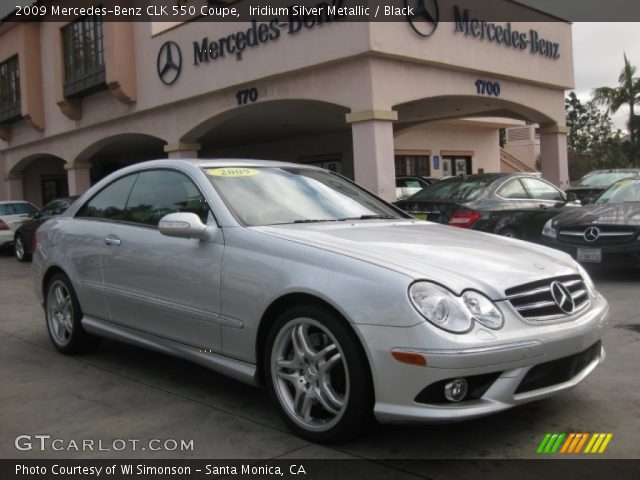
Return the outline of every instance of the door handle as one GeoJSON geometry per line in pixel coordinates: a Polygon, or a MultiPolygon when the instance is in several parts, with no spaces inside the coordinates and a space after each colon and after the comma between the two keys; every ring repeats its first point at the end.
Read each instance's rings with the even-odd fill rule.
{"type": "Polygon", "coordinates": [[[105,238],[105,244],[111,246],[120,246],[121,242],[121,241],[117,236],[113,235],[110,235],[105,238]]]}

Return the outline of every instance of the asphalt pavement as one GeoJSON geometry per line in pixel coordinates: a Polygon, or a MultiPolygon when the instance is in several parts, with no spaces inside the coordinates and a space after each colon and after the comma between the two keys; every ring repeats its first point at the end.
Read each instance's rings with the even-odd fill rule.
{"type": "Polygon", "coordinates": [[[601,458],[639,458],[640,445],[640,269],[614,270],[593,273],[596,285],[611,303],[613,326],[604,339],[607,361],[576,389],[548,399],[477,420],[445,425],[376,425],[365,436],[339,445],[319,446],[296,437],[281,422],[265,391],[255,389],[185,361],[112,341],[105,341],[94,352],[73,358],[56,353],[47,336],[43,311],[35,298],[29,264],[21,264],[5,253],[0,256],[0,458],[26,459],[31,458],[188,458],[227,459],[348,458],[371,459],[376,468],[390,468],[389,478],[402,478],[418,466],[408,463],[401,472],[383,462],[390,460],[417,459],[494,459],[539,458],[535,450],[546,432],[611,432],[614,436],[601,458]],[[39,434],[61,439],[62,450],[16,449],[16,436],[39,434]],[[108,448],[114,446],[113,439],[140,440],[134,451],[129,442],[124,450],[69,450],[69,440],[101,439],[108,448]],[[175,441],[158,451],[147,449],[150,439],[175,441]],[[186,442],[186,450],[179,449],[181,440],[186,442]]]}

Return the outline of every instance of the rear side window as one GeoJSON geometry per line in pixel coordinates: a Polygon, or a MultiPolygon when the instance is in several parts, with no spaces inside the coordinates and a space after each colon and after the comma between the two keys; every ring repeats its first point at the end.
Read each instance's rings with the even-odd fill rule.
{"type": "Polygon", "coordinates": [[[133,185],[138,175],[134,174],[119,179],[108,185],[97,194],[79,210],[77,216],[80,217],[119,221],[125,219],[125,206],[133,185]]]}
{"type": "Polygon", "coordinates": [[[443,180],[435,183],[425,188],[413,196],[411,200],[429,199],[452,200],[464,200],[469,201],[474,200],[480,196],[485,190],[485,188],[496,178],[453,178],[455,179],[443,180]]]}
{"type": "Polygon", "coordinates": [[[524,178],[523,181],[532,198],[537,200],[541,200],[564,201],[564,196],[560,191],[551,185],[538,179],[530,178],[524,178]]]}
{"type": "Polygon", "coordinates": [[[64,212],[68,206],[65,202],[57,200],[46,205],[40,213],[42,217],[58,215],[64,212]]]}
{"type": "Polygon", "coordinates": [[[508,182],[500,188],[497,192],[498,195],[504,198],[509,199],[529,199],[528,195],[524,187],[519,179],[515,179],[508,182]]]}
{"type": "Polygon", "coordinates": [[[203,223],[207,223],[209,208],[203,196],[193,182],[186,176],[178,172],[167,170],[154,170],[140,173],[127,203],[126,215],[125,220],[130,222],[153,226],[157,226],[161,218],[170,213],[181,212],[191,212],[199,216],[203,223]]]}
{"type": "Polygon", "coordinates": [[[0,204],[0,215],[15,215],[32,214],[38,211],[32,204],[24,202],[19,202],[15,203],[0,204]]]}

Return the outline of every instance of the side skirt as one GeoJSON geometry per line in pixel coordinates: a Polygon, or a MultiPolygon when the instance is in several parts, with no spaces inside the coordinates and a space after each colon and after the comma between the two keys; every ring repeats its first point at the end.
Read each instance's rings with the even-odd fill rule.
{"type": "Polygon", "coordinates": [[[196,347],[177,342],[106,321],[84,316],[82,320],[82,324],[86,331],[97,336],[108,338],[142,347],[191,361],[224,375],[253,386],[259,386],[256,376],[256,366],[215,353],[203,352],[196,347]]]}

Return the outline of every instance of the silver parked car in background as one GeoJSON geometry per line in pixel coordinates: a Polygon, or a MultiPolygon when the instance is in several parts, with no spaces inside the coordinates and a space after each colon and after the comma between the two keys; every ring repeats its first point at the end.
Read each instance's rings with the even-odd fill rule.
{"type": "Polygon", "coordinates": [[[329,441],[357,434],[374,416],[382,422],[447,421],[478,417],[555,394],[579,384],[604,358],[601,340],[608,321],[608,304],[595,288],[588,274],[565,253],[520,241],[416,220],[341,176],[321,169],[295,164],[246,160],[161,160],[129,166],[101,180],[64,213],[39,227],[33,264],[36,292],[45,309],[48,332],[55,347],[63,353],[77,353],[95,344],[96,337],[110,337],[188,359],[253,385],[265,384],[286,423],[300,435],[315,441],[329,441]]]}

